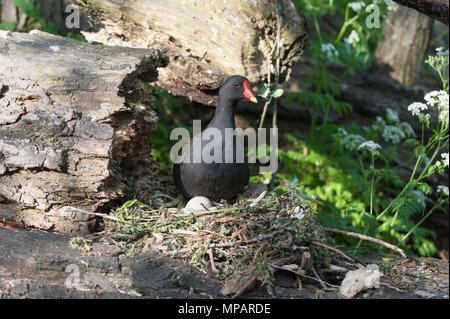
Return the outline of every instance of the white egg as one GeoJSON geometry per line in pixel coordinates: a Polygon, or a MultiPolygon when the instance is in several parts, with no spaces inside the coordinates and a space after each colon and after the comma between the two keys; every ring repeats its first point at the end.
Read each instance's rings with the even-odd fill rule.
{"type": "Polygon", "coordinates": [[[194,197],[190,200],[189,201],[183,209],[184,212],[199,212],[209,210],[214,210],[213,204],[209,198],[202,196],[198,196],[194,197]]]}

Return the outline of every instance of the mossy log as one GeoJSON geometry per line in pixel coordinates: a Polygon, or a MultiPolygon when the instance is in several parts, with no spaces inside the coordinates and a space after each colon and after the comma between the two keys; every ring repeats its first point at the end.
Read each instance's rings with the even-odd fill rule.
{"type": "Polygon", "coordinates": [[[82,32],[88,40],[111,45],[129,46],[142,48],[159,47],[170,59],[170,65],[159,73],[157,85],[170,90],[172,94],[183,96],[206,105],[216,105],[217,97],[214,93],[228,76],[236,74],[247,76],[253,84],[260,83],[268,75],[268,58],[270,57],[273,73],[275,58],[272,49],[276,38],[277,12],[275,5],[279,3],[279,10],[282,26],[280,35],[282,44],[280,55],[281,75],[282,82],[289,75],[291,68],[299,59],[303,51],[308,36],[304,17],[299,14],[291,0],[267,1],[263,0],[243,1],[236,0],[192,1],[173,0],[165,1],[125,0],[72,0],[72,2],[84,8],[101,20],[100,30],[95,32],[82,32]]]}
{"type": "Polygon", "coordinates": [[[156,80],[158,67],[167,66],[168,59],[158,50],[121,48],[90,44],[35,31],[29,34],[0,32],[0,220],[12,214],[4,206],[13,203],[12,211],[16,212],[24,225],[63,233],[86,232],[95,226],[95,218],[77,210],[96,211],[106,209],[128,194],[151,187],[151,182],[157,168],[151,158],[149,136],[156,126],[157,116],[150,106],[153,99],[151,88],[143,83],[156,80]]]}

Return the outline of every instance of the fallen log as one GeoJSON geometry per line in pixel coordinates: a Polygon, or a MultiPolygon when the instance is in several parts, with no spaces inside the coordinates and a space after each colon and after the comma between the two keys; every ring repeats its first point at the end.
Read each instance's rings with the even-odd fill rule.
{"type": "Polygon", "coordinates": [[[271,56],[276,36],[277,12],[276,6],[278,3],[282,26],[281,30],[280,77],[281,82],[287,78],[293,65],[299,60],[307,40],[307,35],[305,19],[300,15],[291,0],[267,1],[263,0],[245,1],[232,0],[226,1],[199,1],[193,2],[177,0],[163,1],[129,0],[92,0],[88,1],[72,0],[74,4],[79,5],[101,21],[100,30],[92,32],[82,32],[88,41],[117,46],[127,46],[143,48],[158,47],[170,58],[170,65],[161,71],[155,84],[169,90],[172,94],[186,97],[191,100],[207,105],[217,105],[216,91],[228,76],[236,74],[244,75],[255,85],[265,79],[268,73],[268,58],[274,71],[275,56],[271,56]]]}
{"type": "MultiPolygon", "coordinates": [[[[225,298],[221,293],[224,284],[209,274],[200,271],[185,261],[165,257],[153,251],[143,252],[133,257],[123,255],[114,243],[108,243],[101,245],[93,245],[92,250],[85,254],[69,247],[70,236],[36,231],[14,231],[0,227],[0,265],[3,269],[0,273],[0,299],[11,298],[29,299],[40,298],[158,298],[182,299],[193,298],[225,298]]],[[[449,275],[449,265],[446,261],[430,258],[412,258],[406,259],[395,256],[375,254],[361,257],[366,264],[376,264],[383,274],[379,287],[365,291],[353,297],[359,299],[448,299],[449,275]]],[[[278,298],[311,299],[320,297],[336,299],[340,297],[336,289],[321,290],[316,281],[310,281],[302,278],[304,288],[299,288],[295,275],[285,270],[279,270],[276,274],[273,290],[278,298]]],[[[243,298],[273,298],[263,286],[253,289],[241,296],[243,298]]],[[[324,278],[333,279],[339,285],[343,274],[329,268],[330,273],[323,271],[324,278]]],[[[348,269],[341,267],[345,273],[348,269]]]]}
{"type": "Polygon", "coordinates": [[[449,24],[449,0],[393,0],[401,5],[412,8],[418,11],[427,15],[432,18],[441,22],[447,25],[449,24]]]}
{"type": "MultiPolygon", "coordinates": [[[[153,99],[151,88],[145,83],[156,80],[158,73],[157,68],[167,66],[168,60],[160,51],[148,49],[135,49],[94,45],[36,31],[29,34],[0,32],[0,203],[16,203],[15,210],[24,225],[64,233],[87,232],[95,227],[95,217],[78,213],[74,207],[90,211],[103,211],[132,193],[152,189],[152,180],[157,169],[150,155],[149,135],[156,127],[157,116],[150,106],[153,99]]],[[[0,213],[7,209],[0,207],[0,213]]]]}

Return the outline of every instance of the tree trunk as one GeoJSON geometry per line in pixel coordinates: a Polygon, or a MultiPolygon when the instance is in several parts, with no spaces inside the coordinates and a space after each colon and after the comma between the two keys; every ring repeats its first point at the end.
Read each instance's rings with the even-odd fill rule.
{"type": "MultiPolygon", "coordinates": [[[[76,41],[36,31],[27,34],[0,32],[0,199],[16,203],[15,209],[25,225],[64,233],[86,232],[92,228],[93,219],[77,210],[97,211],[106,208],[130,194],[151,189],[155,166],[150,155],[149,133],[156,128],[157,117],[150,107],[153,98],[150,87],[142,81],[154,81],[157,77],[156,68],[167,65],[167,58],[158,51],[147,49],[116,48],[76,41]]],[[[0,207],[0,211],[6,212],[5,207],[0,207]]]]}
{"type": "Polygon", "coordinates": [[[432,18],[437,20],[447,25],[449,24],[449,0],[393,0],[396,2],[404,6],[412,8],[418,11],[427,15],[432,18]]]}
{"type": "Polygon", "coordinates": [[[409,86],[415,85],[422,69],[424,54],[428,47],[433,23],[432,19],[412,9],[404,7],[399,7],[399,9],[390,13],[389,16],[390,25],[386,26],[383,31],[385,39],[378,44],[375,56],[379,74],[389,75],[389,76],[403,84],[409,86]]]}
{"type": "Polygon", "coordinates": [[[11,23],[18,22],[18,18],[17,9],[13,3],[9,0],[0,0],[0,23],[11,23]]]}
{"type": "Polygon", "coordinates": [[[281,36],[282,43],[281,56],[281,81],[289,75],[292,66],[297,62],[303,51],[307,36],[304,18],[298,14],[294,4],[289,0],[270,1],[260,0],[246,2],[236,0],[192,1],[172,0],[167,1],[155,0],[93,0],[89,1],[71,0],[77,4],[83,6],[102,20],[103,27],[99,32],[83,33],[88,40],[111,45],[129,46],[142,48],[159,47],[170,59],[170,65],[160,72],[157,84],[173,93],[207,105],[215,105],[217,101],[216,91],[228,76],[235,74],[246,75],[253,84],[260,82],[267,76],[269,55],[274,45],[277,21],[275,3],[279,4],[282,23],[281,36]]]}

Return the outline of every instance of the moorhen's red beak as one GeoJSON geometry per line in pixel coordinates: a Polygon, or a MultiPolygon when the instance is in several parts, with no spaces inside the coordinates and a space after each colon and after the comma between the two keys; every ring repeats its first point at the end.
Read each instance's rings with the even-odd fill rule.
{"type": "Polygon", "coordinates": [[[244,88],[244,94],[245,98],[246,98],[251,101],[255,103],[257,103],[257,100],[253,93],[251,89],[250,83],[247,80],[243,82],[244,88]]]}

